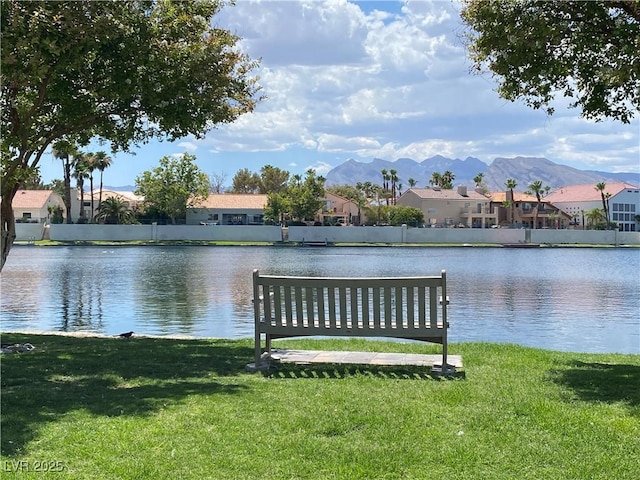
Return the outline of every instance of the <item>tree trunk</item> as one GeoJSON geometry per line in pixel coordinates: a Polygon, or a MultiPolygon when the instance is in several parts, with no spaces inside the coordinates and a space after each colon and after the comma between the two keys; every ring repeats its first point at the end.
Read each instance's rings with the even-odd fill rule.
{"type": "Polygon", "coordinates": [[[90,222],[93,223],[93,219],[95,215],[94,206],[94,202],[93,187],[94,189],[93,180],[93,173],[91,173],[90,179],[90,183],[91,203],[91,215],[90,222]]]}
{"type": "Polygon", "coordinates": [[[12,247],[16,237],[15,226],[15,220],[13,211],[12,202],[17,190],[17,187],[13,187],[8,190],[3,189],[2,196],[2,201],[0,205],[0,233],[1,237],[0,244],[1,255],[0,262],[0,272],[3,268],[8,256],[9,252],[12,247]]]}
{"type": "Polygon", "coordinates": [[[80,220],[85,218],[84,209],[84,192],[83,183],[81,180],[78,184],[78,187],[80,191],[80,205],[79,216],[80,220]]]}
{"type": "Polygon", "coordinates": [[[98,208],[100,208],[102,201],[103,182],[103,172],[104,171],[100,170],[100,184],[99,197],[98,208]]]}
{"type": "Polygon", "coordinates": [[[69,156],[67,155],[65,159],[64,168],[64,176],[65,196],[66,218],[66,223],[69,224],[73,223],[71,219],[71,165],[69,161],[69,156]]]}

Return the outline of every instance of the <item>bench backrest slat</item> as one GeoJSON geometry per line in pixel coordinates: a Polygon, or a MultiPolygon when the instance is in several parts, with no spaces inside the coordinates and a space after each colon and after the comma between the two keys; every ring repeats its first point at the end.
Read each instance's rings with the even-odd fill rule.
{"type": "Polygon", "coordinates": [[[262,312],[264,319],[273,325],[300,328],[349,329],[364,330],[442,328],[443,319],[439,312],[438,298],[442,296],[444,283],[442,277],[419,277],[374,279],[360,278],[331,278],[256,276],[257,286],[262,302],[262,312]]]}

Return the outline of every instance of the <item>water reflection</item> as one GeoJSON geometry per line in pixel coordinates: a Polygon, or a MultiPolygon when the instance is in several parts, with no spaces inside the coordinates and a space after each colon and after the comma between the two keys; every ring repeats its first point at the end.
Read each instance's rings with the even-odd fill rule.
{"type": "Polygon", "coordinates": [[[286,275],[390,276],[397,275],[430,275],[446,268],[449,280],[451,341],[497,341],[573,351],[615,351],[640,353],[640,296],[639,291],[640,251],[635,249],[545,249],[362,247],[346,248],[210,247],[63,247],[49,248],[15,247],[0,277],[2,310],[0,318],[3,330],[43,329],[48,330],[88,330],[112,334],[130,330],[152,334],[181,334],[232,338],[252,336],[253,322],[251,272],[255,267],[266,273],[286,275]]]}

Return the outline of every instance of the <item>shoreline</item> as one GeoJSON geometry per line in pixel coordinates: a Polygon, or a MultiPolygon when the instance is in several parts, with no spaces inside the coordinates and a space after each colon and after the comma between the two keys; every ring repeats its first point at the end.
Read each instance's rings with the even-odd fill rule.
{"type": "Polygon", "coordinates": [[[342,242],[329,243],[321,246],[311,246],[305,245],[301,242],[244,242],[185,240],[151,241],[62,241],[37,240],[39,241],[17,241],[13,242],[13,247],[44,247],[85,246],[94,247],[99,246],[120,247],[143,246],[179,246],[244,247],[267,246],[283,248],[290,247],[315,248],[348,247],[381,247],[446,248],[536,248],[640,248],[640,244],[598,244],[554,243],[384,243],[380,242],[364,243],[342,242]]]}

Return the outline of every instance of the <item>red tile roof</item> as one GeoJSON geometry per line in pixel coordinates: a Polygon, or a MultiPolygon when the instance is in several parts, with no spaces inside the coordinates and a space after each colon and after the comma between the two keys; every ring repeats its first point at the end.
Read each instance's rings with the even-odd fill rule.
{"type": "Polygon", "coordinates": [[[425,199],[449,199],[462,200],[467,199],[488,201],[488,198],[472,189],[467,189],[465,197],[458,192],[458,189],[444,189],[422,188],[412,188],[403,193],[403,195],[410,191],[414,193],[419,197],[425,199]]]}
{"type": "MultiPolygon", "coordinates": [[[[530,195],[520,192],[515,192],[514,190],[513,194],[515,202],[522,202],[537,203],[537,199],[534,195],[530,195]]],[[[497,191],[499,192],[491,192],[489,195],[492,202],[502,203],[506,201],[506,192],[497,191]]],[[[547,196],[543,200],[547,203],[547,196]]]]}
{"type": "MultiPolygon", "coordinates": [[[[583,184],[579,185],[573,185],[562,187],[550,193],[545,200],[551,203],[576,202],[588,202],[601,200],[601,192],[595,189],[595,184],[583,184]]],[[[613,183],[607,183],[604,192],[613,196],[628,188],[637,189],[639,187],[622,182],[617,182],[613,183]]]]}
{"type": "Polygon", "coordinates": [[[12,202],[12,207],[15,209],[41,209],[46,205],[49,199],[54,192],[51,190],[18,190],[12,202]]]}

